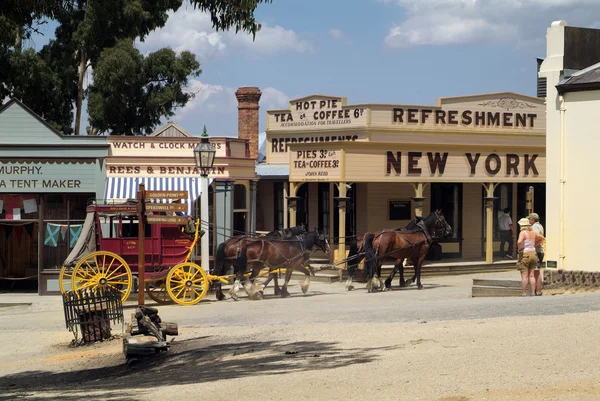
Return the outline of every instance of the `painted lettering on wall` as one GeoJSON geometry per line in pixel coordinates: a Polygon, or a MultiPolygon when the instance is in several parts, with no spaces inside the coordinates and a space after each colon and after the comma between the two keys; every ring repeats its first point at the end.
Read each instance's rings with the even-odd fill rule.
{"type": "Polygon", "coordinates": [[[289,145],[293,143],[303,143],[326,142],[346,142],[355,141],[358,139],[358,135],[331,135],[329,136],[311,136],[295,137],[275,138],[271,138],[271,151],[275,153],[285,152],[289,152],[289,145]]]}
{"type": "Polygon", "coordinates": [[[302,175],[305,177],[324,178],[329,176],[335,170],[335,176],[339,175],[340,162],[337,157],[337,152],[334,150],[319,149],[321,150],[303,150],[294,152],[292,163],[294,169],[306,170],[302,175]]]}
{"type": "Polygon", "coordinates": [[[5,180],[0,180],[0,188],[17,188],[21,189],[32,188],[41,188],[50,189],[48,188],[58,189],[81,188],[81,180],[52,180],[30,179],[12,179],[8,180],[4,179],[5,180]]]}
{"type": "Polygon", "coordinates": [[[6,178],[0,179],[0,188],[7,189],[70,189],[81,188],[82,180],[72,179],[53,179],[31,178],[33,176],[43,176],[43,166],[4,165],[0,165],[0,174],[6,176],[15,178],[6,178]]]}
{"type": "MultiPolygon", "coordinates": [[[[171,150],[193,150],[197,146],[197,142],[153,142],[131,141],[124,141],[120,142],[114,141],[109,143],[116,149],[148,149],[171,150]]],[[[217,142],[210,142],[214,149],[220,150],[224,144],[217,142]]]]}
{"type": "Polygon", "coordinates": [[[6,165],[2,165],[0,168],[0,174],[11,175],[17,175],[15,174],[21,175],[25,174],[32,175],[42,175],[42,166],[20,166],[6,165]]]}
{"type": "Polygon", "coordinates": [[[294,127],[319,127],[331,125],[340,125],[351,124],[357,119],[363,116],[365,109],[360,107],[350,108],[345,108],[341,103],[339,99],[322,99],[316,100],[296,101],[291,111],[285,112],[275,112],[271,114],[274,118],[274,122],[281,128],[294,127]]]}
{"type": "MultiPolygon", "coordinates": [[[[139,175],[149,176],[156,175],[168,175],[191,176],[196,177],[200,175],[203,169],[193,166],[131,166],[109,165],[111,166],[107,166],[108,171],[108,175],[128,175],[132,176],[139,175]]],[[[208,175],[225,175],[225,167],[221,166],[217,166],[208,170],[208,175]]]]}
{"type": "Polygon", "coordinates": [[[493,112],[489,111],[478,111],[466,110],[462,111],[454,110],[437,110],[425,108],[392,108],[392,124],[409,125],[413,124],[418,125],[424,124],[429,121],[436,125],[445,126],[468,126],[492,128],[535,128],[535,123],[538,116],[534,113],[493,112]]]}
{"type": "MultiPolygon", "coordinates": [[[[535,162],[539,155],[537,154],[525,154],[521,155],[511,153],[503,155],[492,153],[487,155],[482,158],[482,153],[472,153],[468,152],[464,154],[465,164],[471,176],[476,175],[482,168],[486,175],[493,176],[502,174],[508,177],[515,176],[538,176],[539,172],[535,162]]],[[[423,171],[423,166],[427,166],[431,175],[443,176],[445,171],[449,155],[449,152],[427,152],[425,156],[420,152],[410,151],[406,153],[406,175],[421,175],[423,171]]],[[[386,176],[394,175],[399,177],[403,172],[403,163],[402,152],[398,151],[386,151],[386,176]]]]}

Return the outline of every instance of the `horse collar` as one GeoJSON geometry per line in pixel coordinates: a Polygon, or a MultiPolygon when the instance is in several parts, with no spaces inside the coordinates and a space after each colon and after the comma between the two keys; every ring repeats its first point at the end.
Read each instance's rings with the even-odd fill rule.
{"type": "Polygon", "coordinates": [[[423,220],[422,220],[417,223],[417,224],[422,230],[426,237],[427,242],[430,243],[431,243],[432,240],[428,229],[427,228],[424,223],[423,220]]]}

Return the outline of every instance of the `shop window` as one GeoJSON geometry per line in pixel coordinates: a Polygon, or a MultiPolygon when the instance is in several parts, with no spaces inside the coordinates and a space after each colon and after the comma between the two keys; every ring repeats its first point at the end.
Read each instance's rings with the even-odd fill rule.
{"type": "Polygon", "coordinates": [[[274,209],[274,228],[272,229],[278,230],[283,229],[284,225],[284,216],[287,216],[284,212],[284,182],[277,182],[273,184],[274,194],[274,203],[273,201],[274,209]]]}
{"type": "Polygon", "coordinates": [[[234,203],[233,208],[236,209],[246,209],[246,185],[237,184],[235,185],[234,186],[234,203]]]}
{"type": "MultiPolygon", "coordinates": [[[[494,240],[500,240],[500,234],[498,222],[500,217],[504,214],[504,209],[509,208],[512,213],[513,208],[513,204],[512,200],[513,196],[513,184],[500,184],[495,188],[494,195],[497,198],[494,203],[494,230],[493,228],[494,236],[494,240]]],[[[510,213],[513,221],[513,227],[515,227],[516,222],[518,219],[510,213]]],[[[484,220],[484,230],[485,228],[485,217],[484,220]]]]}
{"type": "Polygon", "coordinates": [[[302,184],[297,191],[296,210],[297,210],[296,217],[296,226],[304,225],[308,229],[309,225],[308,218],[308,201],[307,203],[308,195],[308,184],[302,184]]]}
{"type": "Polygon", "coordinates": [[[60,269],[64,261],[79,238],[79,228],[83,225],[86,214],[86,208],[90,199],[94,198],[94,194],[48,194],[40,197],[40,202],[43,202],[43,206],[44,222],[41,228],[44,233],[43,269],[60,269]]]}
{"type": "Polygon", "coordinates": [[[318,213],[319,217],[318,228],[323,231],[326,235],[330,235],[330,219],[331,215],[330,204],[330,183],[318,183],[318,197],[319,201],[318,208],[318,213]]]}
{"type": "MultiPolygon", "coordinates": [[[[345,240],[346,244],[349,244],[351,240],[356,234],[356,184],[351,185],[347,184],[346,195],[349,199],[346,201],[345,236],[345,240]]],[[[336,208],[333,215],[334,219],[334,226],[333,239],[334,245],[339,243],[339,202],[335,203],[336,208]]],[[[339,196],[339,189],[334,184],[334,196],[339,196]]]]}
{"type": "Polygon", "coordinates": [[[447,222],[451,225],[453,234],[445,239],[446,241],[451,240],[460,241],[462,238],[462,184],[458,183],[431,183],[431,210],[441,210],[447,222]]]}

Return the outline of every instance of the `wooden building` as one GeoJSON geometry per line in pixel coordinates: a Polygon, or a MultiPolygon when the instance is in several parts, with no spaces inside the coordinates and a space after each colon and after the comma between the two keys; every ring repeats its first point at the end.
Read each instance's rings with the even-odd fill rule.
{"type": "MultiPolygon", "coordinates": [[[[187,190],[189,197],[182,201],[188,205],[188,215],[200,216],[200,169],[195,166],[193,151],[200,141],[199,136],[194,136],[177,124],[170,122],[148,136],[108,136],[106,140],[110,148],[106,161],[106,181],[105,202],[119,202],[129,199],[135,199],[139,184],[144,184],[147,190],[187,190]]],[[[252,196],[255,178],[254,167],[254,160],[250,158],[249,141],[245,139],[211,136],[209,140],[216,151],[214,165],[208,176],[209,182],[209,211],[210,231],[203,227],[210,234],[211,254],[215,246],[232,236],[253,230],[250,224],[253,220],[251,204],[255,202],[252,196]]],[[[199,257],[199,246],[196,252],[199,257]]]]}
{"type": "Polygon", "coordinates": [[[63,136],[32,111],[17,100],[11,100],[0,109],[0,197],[0,228],[0,287],[12,288],[16,284],[32,283],[31,288],[37,288],[39,294],[59,291],[58,276],[62,263],[77,240],[85,217],[86,206],[91,199],[104,197],[105,166],[104,161],[109,149],[105,138],[81,136],[63,136]]]}
{"type": "Polygon", "coordinates": [[[453,236],[442,241],[443,258],[483,259],[492,264],[493,253],[499,249],[498,218],[505,207],[511,209],[514,223],[526,213],[526,192],[533,187],[537,212],[544,218],[545,192],[545,108],[543,99],[508,92],[469,96],[442,98],[433,106],[376,104],[348,104],[344,97],[317,95],[291,100],[287,110],[267,110],[266,160],[258,165],[257,230],[268,230],[301,224],[324,230],[336,246],[335,261],[345,257],[348,243],[356,234],[403,226],[416,216],[429,214],[432,210],[441,209],[454,230],[453,236]]]}

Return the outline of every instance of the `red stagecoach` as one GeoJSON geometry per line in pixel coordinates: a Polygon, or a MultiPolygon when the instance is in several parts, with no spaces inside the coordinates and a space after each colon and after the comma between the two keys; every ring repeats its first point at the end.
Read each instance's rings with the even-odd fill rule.
{"type": "MultiPolygon", "coordinates": [[[[81,233],[76,245],[65,261],[60,276],[60,286],[62,291],[99,287],[112,286],[121,291],[123,301],[129,296],[138,272],[138,206],[136,200],[121,204],[103,204],[95,203],[87,207],[87,216],[81,233]]],[[[138,285],[143,285],[151,298],[160,303],[176,302],[180,304],[191,305],[198,303],[207,292],[211,278],[200,266],[190,261],[190,257],[199,238],[199,222],[186,218],[188,224],[145,224],[144,252],[145,256],[145,282],[138,285]]]]}

